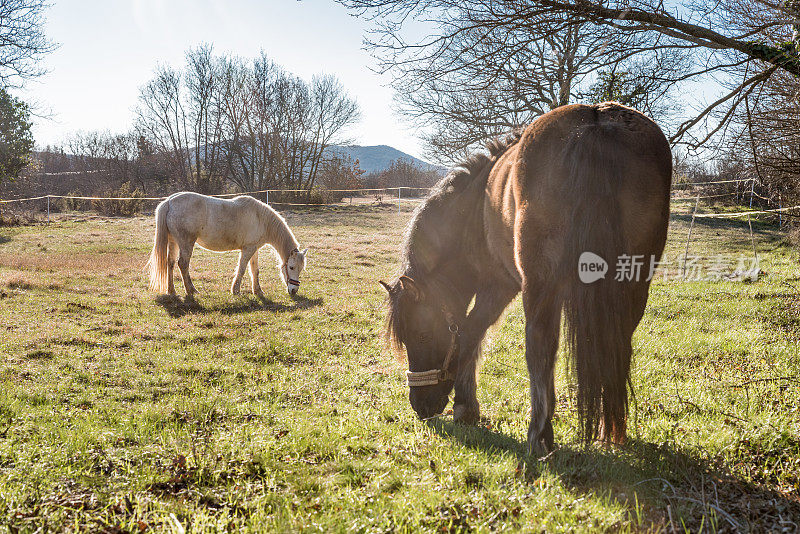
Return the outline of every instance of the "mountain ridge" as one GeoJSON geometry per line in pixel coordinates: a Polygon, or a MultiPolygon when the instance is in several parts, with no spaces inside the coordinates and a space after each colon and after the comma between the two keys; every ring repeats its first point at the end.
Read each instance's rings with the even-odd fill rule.
{"type": "MultiPolygon", "coordinates": [[[[359,167],[367,173],[378,173],[388,169],[394,161],[401,160],[413,163],[424,171],[435,171],[442,175],[447,174],[448,168],[430,163],[393,147],[389,145],[353,145],[330,145],[325,149],[324,154],[329,157],[333,155],[344,156],[359,161],[359,167]]],[[[55,152],[44,150],[34,151],[35,156],[39,158],[55,152]]],[[[71,154],[61,154],[69,160],[78,160],[78,156],[71,154]]]]}
{"type": "Polygon", "coordinates": [[[388,169],[392,162],[398,160],[408,161],[413,163],[426,171],[434,170],[442,174],[448,172],[445,167],[427,162],[388,145],[332,145],[325,149],[326,154],[335,154],[341,156],[346,156],[359,161],[359,167],[367,173],[378,172],[388,169]]]}

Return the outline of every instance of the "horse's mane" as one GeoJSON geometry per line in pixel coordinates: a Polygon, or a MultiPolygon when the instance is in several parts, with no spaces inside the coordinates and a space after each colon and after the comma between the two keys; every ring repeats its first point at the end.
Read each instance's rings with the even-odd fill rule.
{"type": "Polygon", "coordinates": [[[420,211],[427,205],[433,203],[442,198],[462,191],[478,179],[484,184],[489,176],[486,170],[492,166],[496,160],[517,143],[521,137],[523,130],[517,129],[508,133],[489,140],[484,146],[484,150],[475,152],[456,165],[451,172],[436,184],[423,204],[420,211]]]}
{"type": "Polygon", "coordinates": [[[425,232],[436,231],[435,228],[424,228],[428,223],[429,215],[438,211],[443,207],[468,191],[483,192],[492,166],[501,156],[518,142],[522,134],[522,128],[488,141],[485,145],[485,150],[476,152],[460,163],[449,173],[434,186],[428,196],[417,209],[407,229],[401,254],[403,271],[407,275],[421,274],[419,262],[414,249],[415,239],[420,231],[425,232]]]}
{"type": "MultiPolygon", "coordinates": [[[[414,279],[423,278],[429,281],[431,277],[422,260],[419,242],[430,238],[431,232],[441,232],[442,228],[437,217],[447,205],[469,193],[483,194],[491,168],[497,160],[520,140],[523,130],[519,129],[493,139],[486,143],[485,150],[474,153],[458,165],[434,186],[428,196],[417,209],[406,231],[401,252],[402,273],[414,279]]],[[[388,341],[396,348],[401,347],[401,339],[404,326],[399,281],[389,295],[386,331],[388,341]]],[[[435,277],[434,284],[426,284],[443,295],[454,294],[457,289],[452,277],[435,277]]],[[[475,209],[468,211],[467,217],[482,217],[479,210],[475,209]]],[[[457,220],[457,225],[461,228],[469,228],[469,220],[457,220]]],[[[448,244],[454,247],[464,247],[464,243],[454,240],[448,244]]],[[[455,222],[450,221],[450,226],[455,226],[455,222]]]]}
{"type": "Polygon", "coordinates": [[[259,219],[265,226],[267,235],[271,237],[277,246],[273,246],[277,254],[280,261],[285,261],[285,257],[291,250],[299,248],[299,244],[292,231],[286,222],[284,217],[267,204],[259,200],[249,196],[236,197],[248,200],[256,208],[256,212],[259,219]]]}

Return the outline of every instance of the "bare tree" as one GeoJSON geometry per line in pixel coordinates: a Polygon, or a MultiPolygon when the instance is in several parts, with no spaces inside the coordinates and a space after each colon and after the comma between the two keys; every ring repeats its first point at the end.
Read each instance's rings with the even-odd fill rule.
{"type": "Polygon", "coordinates": [[[183,97],[182,76],[180,72],[170,67],[159,67],[153,79],[142,87],[139,100],[140,104],[137,110],[137,118],[136,127],[167,159],[171,176],[182,187],[188,187],[190,175],[189,168],[190,142],[183,97]]]}
{"type": "Polygon", "coordinates": [[[308,176],[304,187],[309,190],[314,186],[316,177],[326,150],[333,142],[344,143],[349,141],[341,136],[344,130],[360,118],[360,112],[358,104],[350,98],[341,84],[335,77],[329,75],[313,77],[311,84],[311,144],[312,148],[308,176]]]}
{"type": "Polygon", "coordinates": [[[311,99],[309,87],[300,79],[294,76],[286,75],[278,83],[278,102],[280,115],[285,118],[284,124],[285,130],[277,132],[282,153],[281,177],[288,188],[303,189],[303,172],[308,163],[310,155],[309,151],[310,147],[306,137],[311,127],[310,106],[311,99]]]}
{"type": "Polygon", "coordinates": [[[485,139],[529,123],[537,116],[558,106],[582,100],[601,69],[634,73],[648,92],[646,112],[658,116],[667,114],[673,108],[662,103],[670,98],[671,78],[686,69],[683,48],[667,43],[656,45],[643,36],[622,34],[611,28],[591,23],[573,24],[564,17],[558,19],[514,17],[519,2],[488,1],[460,2],[453,0],[420,1],[340,0],[365,15],[372,16],[376,24],[368,42],[379,61],[379,70],[392,73],[401,110],[418,124],[431,130],[427,137],[430,157],[441,160],[458,159],[485,139]],[[409,42],[404,39],[404,22],[413,17],[426,19],[431,27],[431,37],[409,42]]]}
{"type": "MultiPolygon", "coordinates": [[[[241,165],[262,177],[266,174],[274,178],[274,182],[285,187],[310,191],[313,187],[326,150],[333,142],[344,142],[342,131],[359,119],[360,112],[357,103],[349,97],[339,82],[332,76],[315,76],[309,84],[298,78],[286,73],[263,57],[254,63],[250,83],[249,97],[251,104],[250,109],[244,109],[247,134],[237,149],[241,155],[241,165]]],[[[260,187],[265,182],[258,180],[260,187]]]]}
{"type": "Polygon", "coordinates": [[[202,45],[187,53],[187,67],[185,77],[185,84],[187,92],[187,118],[191,126],[191,174],[194,186],[201,191],[218,192],[226,180],[224,158],[222,154],[223,112],[224,104],[222,102],[227,84],[223,81],[226,71],[223,66],[223,60],[214,57],[211,45],[202,45]]]}
{"type": "Polygon", "coordinates": [[[800,79],[787,73],[778,73],[747,98],[732,120],[734,132],[726,146],[726,157],[738,161],[746,171],[748,177],[757,179],[762,198],[769,199],[772,203],[787,202],[795,204],[800,200],[800,79]]]}
{"type": "Polygon", "coordinates": [[[39,61],[45,54],[53,50],[54,46],[45,36],[42,29],[44,22],[44,13],[49,5],[42,0],[0,0],[0,86],[6,86],[15,85],[27,79],[43,74],[44,70],[39,61]]]}
{"type": "Polygon", "coordinates": [[[264,171],[260,172],[260,162],[256,156],[260,153],[252,147],[257,140],[257,135],[252,131],[251,112],[253,105],[253,98],[251,90],[252,74],[245,63],[239,58],[225,58],[222,63],[221,113],[225,119],[222,123],[223,128],[221,146],[230,181],[243,190],[260,189],[264,171]]]}
{"type": "Polygon", "coordinates": [[[441,174],[435,170],[426,170],[414,162],[402,159],[398,159],[391,162],[389,168],[377,173],[372,173],[364,178],[364,182],[374,188],[387,188],[404,187],[414,189],[418,190],[409,193],[416,196],[421,194],[434,185],[441,179],[441,174]]]}
{"type": "Polygon", "coordinates": [[[184,72],[168,67],[160,67],[151,81],[142,88],[140,95],[140,105],[137,111],[137,128],[169,158],[173,178],[184,188],[204,192],[219,192],[225,181],[226,160],[221,154],[224,86],[221,82],[221,68],[210,47],[205,45],[186,53],[187,64],[184,72]]]}
{"type": "Polygon", "coordinates": [[[346,155],[338,154],[332,154],[321,161],[318,172],[318,182],[324,192],[323,201],[328,202],[337,202],[350,195],[346,190],[354,190],[363,187],[364,183],[362,178],[365,173],[360,167],[359,160],[346,155]]]}
{"type": "MultiPolygon", "coordinates": [[[[149,143],[135,131],[118,134],[107,132],[93,131],[73,134],[66,142],[66,147],[47,151],[43,157],[48,157],[48,152],[52,154],[69,154],[69,171],[80,174],[79,182],[83,193],[95,193],[103,191],[113,193],[124,184],[129,184],[131,190],[137,189],[143,192],[159,192],[163,185],[165,172],[162,159],[156,156],[155,151],[149,143]]],[[[43,170],[53,171],[52,166],[45,165],[43,170]]]]}
{"type": "MultiPolygon", "coordinates": [[[[454,0],[339,0],[375,22],[376,40],[372,42],[382,51],[385,62],[402,69],[426,59],[426,50],[439,54],[468,32],[481,32],[481,44],[488,44],[481,57],[517,57],[515,42],[508,39],[483,39],[489,29],[505,34],[527,34],[526,42],[542,42],[577,28],[592,35],[609,35],[612,43],[624,44],[605,48],[594,68],[607,71],[611,65],[634,59],[654,67],[660,66],[657,54],[691,52],[692,62],[688,69],[670,69],[656,76],[667,88],[687,81],[713,78],[722,82],[724,92],[710,103],[697,101],[686,105],[685,120],[671,129],[671,140],[696,149],[712,139],[719,140],[725,133],[730,121],[745,99],[779,71],[800,76],[800,3],[796,0],[687,0],[666,4],[660,0],[478,0],[462,5],[454,0]],[[405,20],[432,20],[437,26],[431,37],[423,42],[405,43],[400,32],[405,20]],[[463,21],[450,25],[451,20],[463,21]],[[458,17],[465,11],[469,16],[458,17]]],[[[454,62],[453,72],[468,72],[468,67],[454,62]]]]}
{"type": "MultiPolygon", "coordinates": [[[[147,195],[152,196],[162,195],[168,191],[168,175],[163,159],[149,143],[135,132],[114,134],[109,132],[94,131],[73,133],[62,146],[48,146],[33,154],[33,160],[17,182],[8,184],[4,191],[19,196],[37,196],[42,194],[122,197],[147,195]]],[[[84,209],[95,203],[95,208],[105,211],[132,207],[140,204],[111,201],[91,203],[78,200],[64,200],[60,205],[69,209],[84,209]]]]}
{"type": "Polygon", "coordinates": [[[183,71],[161,66],[151,81],[141,89],[137,128],[171,163],[171,173],[180,187],[207,192],[217,192],[229,184],[244,190],[280,187],[311,191],[326,148],[333,142],[341,139],[341,133],[359,117],[358,107],[335,78],[327,76],[314,77],[310,83],[283,71],[263,54],[251,62],[235,57],[215,56],[210,46],[203,45],[187,53],[187,63],[183,71]]]}
{"type": "Polygon", "coordinates": [[[229,59],[225,78],[226,92],[223,100],[226,130],[224,141],[230,165],[229,179],[242,190],[263,189],[277,185],[281,155],[279,143],[282,137],[276,133],[285,131],[286,115],[278,105],[277,90],[279,81],[284,77],[284,72],[263,54],[249,64],[238,58],[229,59]]]}

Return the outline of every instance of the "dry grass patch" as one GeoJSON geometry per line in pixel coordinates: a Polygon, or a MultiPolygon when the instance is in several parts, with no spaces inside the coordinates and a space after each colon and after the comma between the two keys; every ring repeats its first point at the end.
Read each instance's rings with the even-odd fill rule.
{"type": "Polygon", "coordinates": [[[0,253],[0,267],[22,271],[58,272],[68,274],[118,274],[122,272],[137,274],[143,271],[147,258],[139,253],[128,252],[95,254],[94,253],[64,253],[20,254],[0,253]]]}
{"type": "Polygon", "coordinates": [[[12,290],[30,290],[36,285],[27,278],[22,275],[15,273],[0,278],[0,284],[12,290]]]}

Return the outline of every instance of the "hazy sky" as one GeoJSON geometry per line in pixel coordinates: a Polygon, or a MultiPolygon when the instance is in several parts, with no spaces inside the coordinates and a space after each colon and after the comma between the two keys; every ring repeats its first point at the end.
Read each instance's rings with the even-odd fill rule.
{"type": "Polygon", "coordinates": [[[34,133],[38,145],[60,143],[72,132],[94,130],[126,131],[132,123],[140,86],[149,80],[157,63],[182,66],[186,50],[203,42],[213,43],[216,52],[229,52],[246,57],[254,57],[262,49],[275,61],[289,71],[306,79],[317,73],[335,74],[361,106],[363,119],[350,133],[357,143],[367,145],[387,144],[416,156],[420,155],[420,144],[413,130],[405,128],[400,118],[392,113],[392,92],[387,80],[368,70],[375,62],[361,47],[365,23],[348,15],[345,9],[330,0],[53,0],[45,33],[61,46],[45,60],[49,74],[28,83],[20,96],[37,104],[40,110],[49,112],[52,118],[35,120],[34,133]]]}

